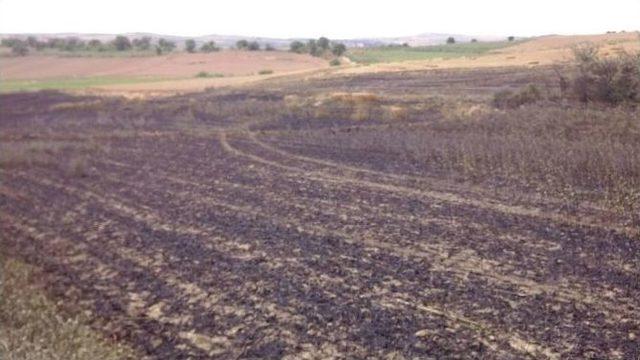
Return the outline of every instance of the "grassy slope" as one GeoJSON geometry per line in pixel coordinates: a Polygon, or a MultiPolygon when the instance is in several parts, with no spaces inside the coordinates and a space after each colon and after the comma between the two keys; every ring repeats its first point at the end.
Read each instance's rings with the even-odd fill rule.
{"type": "Polygon", "coordinates": [[[43,292],[34,285],[31,280],[35,276],[34,268],[19,261],[0,258],[0,359],[15,360],[34,360],[100,359],[104,360],[131,359],[138,357],[133,350],[125,346],[107,341],[88,326],[85,318],[66,315],[60,312],[55,303],[48,299],[43,292]]]}
{"type": "Polygon", "coordinates": [[[477,56],[482,55],[491,51],[520,43],[521,42],[480,42],[476,43],[465,43],[419,47],[379,47],[349,50],[347,56],[353,61],[366,64],[386,62],[396,62],[418,60],[426,60],[438,58],[452,58],[466,56],[477,56]]]}
{"type": "Polygon", "coordinates": [[[166,78],[156,77],[112,77],[105,76],[101,77],[60,78],[37,80],[0,80],[0,93],[6,92],[25,91],[34,91],[47,89],[70,90],[74,90],[106,85],[127,84],[146,83],[170,80],[166,78]]]}

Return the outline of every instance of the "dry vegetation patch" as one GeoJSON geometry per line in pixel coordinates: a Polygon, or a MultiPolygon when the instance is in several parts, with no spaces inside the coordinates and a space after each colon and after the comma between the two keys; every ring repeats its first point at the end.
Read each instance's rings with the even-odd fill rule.
{"type": "Polygon", "coordinates": [[[89,326],[89,320],[83,316],[72,315],[61,311],[59,307],[45,295],[43,289],[39,288],[34,281],[37,276],[36,269],[17,260],[0,258],[0,322],[1,326],[0,337],[0,358],[8,360],[66,360],[97,359],[106,360],[135,359],[140,357],[130,348],[104,339],[89,326]]]}

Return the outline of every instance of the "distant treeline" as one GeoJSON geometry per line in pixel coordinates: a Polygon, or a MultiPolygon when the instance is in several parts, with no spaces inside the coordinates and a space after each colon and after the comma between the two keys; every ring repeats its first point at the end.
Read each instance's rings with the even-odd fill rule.
{"type": "MultiPolygon", "coordinates": [[[[147,36],[131,39],[127,36],[119,35],[110,41],[102,41],[98,39],[84,40],[78,37],[60,37],[41,39],[34,36],[29,36],[25,38],[15,37],[2,39],[1,46],[11,48],[13,55],[23,56],[33,51],[37,52],[49,49],[65,52],[104,52],[117,51],[121,52],[130,51],[155,51],[158,55],[174,51],[177,47],[176,42],[161,38],[155,41],[151,37],[147,36]]],[[[346,46],[341,43],[335,43],[324,37],[315,40],[313,39],[306,42],[295,41],[290,44],[290,51],[297,53],[308,53],[314,56],[323,56],[332,54],[338,57],[343,55],[346,51],[346,46]]],[[[215,41],[207,41],[198,47],[195,39],[189,39],[184,41],[184,49],[190,53],[200,52],[207,53],[215,52],[220,50],[215,41]]],[[[237,50],[256,51],[276,51],[275,47],[270,44],[261,44],[257,41],[239,40],[235,46],[237,50]]]]}
{"type": "Polygon", "coordinates": [[[65,52],[94,51],[97,52],[120,51],[133,51],[131,50],[146,51],[154,50],[159,54],[173,51],[176,47],[175,42],[168,40],[162,38],[155,42],[148,36],[131,39],[125,36],[118,36],[114,39],[108,42],[104,42],[98,39],[84,40],[77,37],[51,38],[44,40],[39,39],[34,36],[30,36],[26,38],[21,38],[15,37],[2,39],[1,45],[5,47],[10,47],[15,55],[25,55],[32,51],[42,51],[48,49],[52,49],[65,52]]]}
{"type": "Polygon", "coordinates": [[[325,37],[321,37],[317,40],[313,39],[309,40],[305,43],[300,41],[293,41],[290,45],[290,51],[297,53],[307,53],[318,57],[327,55],[331,54],[337,57],[341,56],[345,53],[347,49],[345,45],[341,43],[333,42],[325,37]]]}

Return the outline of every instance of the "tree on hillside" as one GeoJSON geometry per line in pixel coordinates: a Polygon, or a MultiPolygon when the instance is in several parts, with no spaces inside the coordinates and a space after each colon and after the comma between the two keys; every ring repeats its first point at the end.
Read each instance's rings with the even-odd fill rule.
{"type": "Polygon", "coordinates": [[[454,37],[448,37],[446,41],[447,44],[455,44],[455,42],[456,42],[454,37]]]}
{"type": "Polygon", "coordinates": [[[294,41],[290,43],[290,51],[296,53],[303,53],[305,49],[305,44],[299,41],[294,41]]]}
{"type": "Polygon", "coordinates": [[[145,37],[133,39],[132,43],[133,45],[136,49],[146,51],[144,50],[149,50],[151,46],[151,37],[147,36],[143,36],[145,37]]]}
{"type": "Polygon", "coordinates": [[[246,40],[243,39],[236,42],[236,48],[240,50],[246,50],[249,46],[249,42],[246,40]]]}
{"type": "Polygon", "coordinates": [[[309,54],[311,54],[313,56],[318,56],[320,53],[317,43],[317,41],[313,39],[309,39],[307,43],[307,47],[309,54]]]}
{"type": "Polygon", "coordinates": [[[509,42],[511,42],[515,40],[515,37],[513,36],[509,36],[508,39],[509,42]]]}
{"type": "Polygon", "coordinates": [[[346,51],[347,50],[346,46],[342,43],[334,43],[331,50],[333,54],[334,55],[338,57],[342,56],[346,51]]]}
{"type": "Polygon", "coordinates": [[[329,50],[330,45],[330,41],[328,38],[324,37],[320,37],[317,41],[317,46],[324,51],[329,50]]]}
{"type": "Polygon", "coordinates": [[[102,50],[102,43],[100,40],[96,39],[93,39],[88,42],[88,47],[92,50],[102,50]]]}
{"type": "MultiPolygon", "coordinates": [[[[64,38],[63,46],[62,50],[67,51],[72,51],[79,50],[85,47],[85,42],[79,38],[77,37],[69,37],[65,39],[64,38]]],[[[125,38],[128,42],[128,38],[125,37],[125,38]]],[[[130,43],[129,46],[130,48],[130,43]]]]}
{"type": "Polygon", "coordinates": [[[176,46],[175,42],[167,40],[163,38],[160,38],[158,42],[158,46],[156,49],[157,53],[158,51],[158,47],[160,50],[160,54],[164,52],[170,52],[174,50],[176,46]]]}
{"type": "Polygon", "coordinates": [[[29,53],[29,49],[26,42],[20,41],[16,42],[15,41],[11,47],[12,54],[16,55],[17,56],[25,56],[29,53]]]}
{"type": "Polygon", "coordinates": [[[250,51],[259,51],[260,49],[260,44],[256,41],[251,41],[253,42],[249,42],[247,48],[250,51]]]}
{"type": "Polygon", "coordinates": [[[36,48],[36,47],[38,44],[38,39],[34,36],[28,36],[26,41],[29,47],[36,48]]]}
{"type": "Polygon", "coordinates": [[[117,51],[123,51],[130,50],[132,46],[130,41],[128,37],[120,35],[119,35],[113,40],[113,44],[117,51]]]}
{"type": "Polygon", "coordinates": [[[18,42],[22,42],[23,41],[17,38],[5,38],[1,40],[1,45],[5,47],[13,47],[14,44],[18,42]]]}
{"type": "Polygon", "coordinates": [[[196,44],[195,40],[191,39],[189,39],[185,41],[185,47],[186,51],[190,53],[194,53],[196,48],[196,44]]]}
{"type": "Polygon", "coordinates": [[[200,50],[204,53],[209,53],[218,51],[221,49],[219,49],[214,41],[208,41],[201,46],[200,50]]]}

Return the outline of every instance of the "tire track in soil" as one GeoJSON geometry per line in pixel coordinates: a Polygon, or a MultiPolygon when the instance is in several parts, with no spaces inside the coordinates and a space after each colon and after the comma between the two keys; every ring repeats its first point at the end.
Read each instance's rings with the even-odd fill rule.
{"type": "MultiPolygon", "coordinates": [[[[321,159],[291,153],[276,147],[258,139],[255,132],[247,130],[247,138],[263,149],[293,161],[321,166],[323,172],[334,170],[340,171],[336,176],[351,182],[360,183],[373,189],[385,189],[406,194],[413,194],[454,203],[464,204],[514,215],[528,216],[545,220],[551,220],[555,222],[614,230],[625,234],[629,234],[630,229],[616,226],[611,226],[599,223],[593,223],[597,220],[593,218],[586,219],[574,217],[566,214],[552,213],[547,209],[511,205],[499,202],[495,199],[462,197],[454,193],[423,189],[430,186],[430,183],[424,179],[413,176],[391,174],[321,159]],[[418,188],[401,185],[408,180],[421,187],[418,188]],[[365,179],[366,175],[373,176],[372,180],[365,179]],[[398,183],[383,182],[386,180],[398,181],[398,183]]],[[[301,172],[306,172],[301,165],[291,167],[301,172]]]]}
{"type": "MultiPolygon", "coordinates": [[[[535,249],[539,247],[537,255],[529,253],[529,256],[538,256],[544,250],[544,246],[558,250],[562,249],[564,254],[571,249],[562,246],[567,245],[565,240],[559,237],[558,232],[552,233],[545,232],[536,234],[532,232],[527,221],[521,221],[517,218],[511,219],[506,230],[504,221],[489,215],[489,222],[485,219],[481,223],[472,219],[477,217],[479,210],[470,211],[460,206],[451,207],[447,206],[447,213],[443,223],[453,225],[455,221],[460,224],[473,225],[473,232],[480,233],[489,233],[503,241],[514,240],[501,235],[492,230],[498,229],[503,232],[507,230],[517,239],[517,246],[535,249]]],[[[260,181],[254,179],[233,186],[244,186],[246,191],[251,191],[251,188],[262,188],[265,192],[274,193],[277,186],[279,193],[285,193],[290,196],[303,199],[305,204],[310,201],[316,201],[315,197],[319,196],[317,191],[309,196],[302,197],[303,193],[297,187],[296,192],[289,191],[286,187],[280,186],[282,181],[270,182],[267,188],[264,184],[271,178],[277,177],[281,180],[284,175],[270,172],[259,173],[260,181]]],[[[389,219],[388,212],[393,211],[394,215],[400,212],[406,212],[406,217],[402,219],[403,225],[413,221],[422,222],[422,225],[426,225],[422,219],[416,220],[415,209],[405,209],[402,203],[402,199],[394,196],[393,201],[387,201],[392,196],[385,193],[386,200],[382,198],[368,199],[370,203],[374,203],[380,206],[373,207],[365,202],[358,202],[357,206],[366,208],[360,213],[367,214],[373,212],[380,213],[379,208],[393,202],[394,206],[382,215],[385,219],[389,219]]],[[[585,257],[584,261],[597,262],[599,267],[605,266],[620,269],[621,273],[629,273],[632,266],[621,257],[619,252],[605,251],[608,260],[603,263],[601,255],[594,259],[585,257]]],[[[345,188],[330,188],[319,182],[315,182],[302,191],[308,191],[310,187],[322,189],[321,200],[333,200],[337,202],[344,202],[337,193],[345,188]]],[[[438,204],[432,201],[428,203],[420,203],[428,206],[429,216],[428,224],[433,224],[437,216],[443,217],[433,213],[434,206],[443,207],[442,203],[438,204]]],[[[553,225],[560,227],[560,232],[570,232],[575,236],[583,236],[567,225],[553,225]]],[[[190,169],[190,175],[196,178],[204,176],[197,168],[195,172],[190,169]]],[[[242,169],[246,173],[258,174],[252,165],[247,169],[242,169]]],[[[589,254],[584,252],[577,254],[571,248],[572,256],[579,256],[583,258],[589,254]]],[[[227,167],[224,171],[226,175],[234,172],[234,168],[227,167]]],[[[498,252],[503,249],[491,249],[488,254],[498,252]]],[[[202,162],[201,167],[206,168],[212,164],[202,162]]],[[[344,193],[340,196],[352,196],[352,193],[344,193]]],[[[189,182],[194,186],[199,186],[201,183],[189,182]]],[[[171,180],[181,181],[171,175],[171,180]]],[[[296,175],[293,184],[299,180],[296,175]]],[[[527,259],[518,259],[519,263],[527,259]]],[[[601,241],[601,245],[606,246],[606,243],[601,241]]],[[[603,233],[604,238],[610,236],[603,233]]],[[[215,176],[216,173],[205,176],[215,176]]],[[[444,208],[437,211],[444,212],[444,208]]],[[[581,233],[587,229],[580,229],[581,233]]],[[[556,256],[560,251],[555,251],[556,256]]],[[[157,172],[157,166],[153,171],[157,172]]],[[[320,205],[328,205],[321,202],[320,205]]],[[[565,238],[565,234],[559,234],[565,238]]],[[[488,213],[484,215],[486,219],[488,213]]],[[[621,240],[626,240],[622,236],[621,240]]],[[[487,252],[482,255],[486,256],[487,252]]]]}
{"type": "MultiPolygon", "coordinates": [[[[294,167],[293,168],[287,165],[283,165],[273,161],[264,159],[250,154],[240,152],[236,149],[226,148],[230,151],[238,156],[250,158],[255,161],[294,172],[301,173],[308,178],[320,182],[324,181],[327,182],[333,182],[337,184],[343,184],[344,182],[332,176],[323,179],[322,174],[312,171],[301,172],[301,171],[294,167]]],[[[625,247],[633,246],[633,243],[630,243],[630,238],[613,232],[615,242],[616,241],[624,243],[626,242],[625,247]]],[[[581,225],[577,228],[573,228],[569,225],[562,223],[559,226],[568,230],[568,232],[573,233],[583,225],[581,225]]],[[[611,246],[605,242],[607,241],[600,241],[597,245],[606,247],[611,246]]],[[[619,273],[622,276],[628,276],[629,271],[625,269],[619,273]]],[[[474,215],[470,213],[464,214],[464,213],[459,215],[462,219],[465,216],[474,215]]],[[[616,266],[616,268],[627,267],[623,265],[624,266],[616,266]]],[[[623,280],[621,280],[623,284],[627,283],[623,280]]],[[[413,193],[420,196],[420,193],[413,193]]],[[[348,179],[347,184],[351,183],[348,179]]],[[[589,225],[585,228],[591,228],[589,225]]],[[[512,227],[512,223],[508,226],[512,227]]],[[[584,256],[584,254],[580,254],[580,256],[584,256]]],[[[383,191],[386,189],[379,189],[383,191]]],[[[567,249],[563,249],[565,252],[567,249]]],[[[523,216],[528,217],[525,215],[521,215],[523,216]]],[[[628,252],[629,250],[624,251],[628,252]]]]}
{"type": "MultiPolygon", "coordinates": [[[[255,185],[251,186],[216,180],[216,187],[226,186],[230,185],[232,189],[226,189],[222,188],[213,190],[196,182],[181,180],[171,176],[168,180],[179,184],[198,188],[201,191],[215,191],[217,196],[224,196],[225,192],[229,192],[227,201],[237,201],[250,192],[255,191],[255,195],[261,195],[258,197],[249,197],[243,203],[243,207],[231,206],[230,208],[235,211],[240,211],[249,212],[255,215],[259,215],[260,207],[253,207],[252,205],[260,204],[263,207],[275,210],[285,203],[284,198],[269,199],[269,190],[257,188],[259,190],[254,189],[255,185]],[[268,199],[269,203],[265,205],[260,203],[265,199],[268,199]]],[[[333,231],[331,236],[338,236],[344,238],[348,238],[352,237],[361,238],[365,229],[358,229],[358,227],[362,228],[364,224],[368,223],[366,218],[358,222],[361,224],[352,225],[348,233],[337,231],[333,228],[327,229],[328,224],[338,223],[337,227],[341,226],[339,216],[330,218],[326,217],[327,213],[322,204],[310,204],[305,200],[305,205],[296,205],[297,201],[292,201],[292,197],[286,196],[290,203],[286,203],[289,208],[293,207],[294,211],[288,212],[294,216],[295,210],[299,210],[298,215],[307,210],[306,206],[314,207],[316,213],[308,217],[296,220],[295,227],[311,229],[315,233],[329,232],[333,231]],[[322,223],[327,224],[320,227],[307,225],[313,223],[318,212],[323,212],[322,223]]],[[[585,290],[582,286],[576,289],[564,289],[567,291],[571,291],[573,295],[569,296],[565,301],[578,301],[593,305],[596,300],[600,304],[604,305],[610,315],[615,313],[615,309],[622,304],[608,304],[611,299],[603,299],[597,295],[594,299],[586,295],[594,289],[585,290]]],[[[486,262],[488,267],[492,272],[496,272],[498,265],[503,266],[504,261],[499,263],[494,260],[479,258],[475,254],[462,252],[462,258],[458,255],[454,255],[454,259],[465,260],[472,264],[474,269],[486,262]]],[[[435,251],[442,254],[453,253],[454,248],[458,245],[450,245],[448,243],[446,248],[441,246],[435,247],[431,245],[422,248],[432,252],[435,251]]],[[[388,236],[384,236],[386,229],[377,229],[377,236],[382,238],[394,236],[408,236],[406,235],[389,233],[388,236]]],[[[188,194],[193,188],[186,191],[183,189],[174,191],[179,198],[184,194],[188,194]]],[[[578,279],[573,279],[566,280],[565,285],[558,287],[561,289],[565,288],[567,284],[574,284],[578,279]]],[[[216,198],[211,198],[202,196],[199,200],[209,202],[219,200],[216,198]]],[[[125,183],[129,187],[136,187],[136,181],[125,183]]],[[[543,285],[538,288],[547,292],[550,288],[544,289],[543,285]]],[[[408,254],[415,250],[407,248],[406,254],[408,254]]],[[[386,223],[385,227],[393,227],[392,223],[386,223]]],[[[410,246],[412,241],[410,241],[401,246],[410,246]]],[[[476,272],[470,269],[467,273],[461,274],[465,276],[470,272],[476,272]]],[[[392,246],[397,249],[398,244],[394,243],[392,246]]],[[[478,238],[478,243],[486,239],[478,238]]],[[[405,219],[395,218],[395,220],[401,221],[405,219]]],[[[223,205],[229,208],[229,203],[223,205]]],[[[187,197],[184,201],[190,201],[187,197]]],[[[154,176],[155,180],[159,176],[154,176]]],[[[383,215],[389,217],[387,213],[383,215]]],[[[290,222],[292,217],[288,217],[290,222]]],[[[448,224],[455,226],[458,224],[448,224]]],[[[523,241],[533,239],[523,239],[523,241]]],[[[353,216],[349,213],[348,217],[353,216]]],[[[530,252],[529,257],[533,256],[530,252]]],[[[523,246],[520,242],[518,245],[523,246]]],[[[141,183],[144,181],[137,181],[141,183]]]]}
{"type": "MultiPolygon", "coordinates": [[[[616,313],[615,308],[625,304],[621,304],[617,301],[617,305],[609,304],[612,300],[612,298],[608,296],[603,298],[596,296],[597,302],[602,305],[606,305],[602,307],[609,309],[608,313],[608,317],[612,317],[612,313],[614,315],[618,314],[616,313]]],[[[574,290],[575,294],[567,300],[578,300],[582,302],[593,304],[594,300],[591,296],[584,295],[594,290],[592,289],[586,290],[582,289],[577,292],[574,290]]],[[[463,261],[470,256],[468,254],[461,253],[463,254],[462,258],[456,254],[456,258],[463,261]]],[[[482,265],[482,262],[475,260],[477,261],[468,261],[473,266],[482,265]]],[[[568,284],[575,284],[576,278],[569,279],[568,284]]],[[[242,196],[241,193],[237,193],[234,197],[242,196]]],[[[252,201],[257,203],[254,198],[250,198],[250,202],[252,201]]],[[[335,235],[344,237],[348,235],[343,234],[335,235]]],[[[324,223],[328,224],[333,221],[325,221],[324,223]]],[[[312,219],[306,219],[302,222],[309,222],[306,220],[314,220],[312,219]]],[[[274,204],[268,205],[271,209],[274,205],[274,204]]],[[[472,252],[471,256],[473,259],[474,255],[472,252]]],[[[348,236],[352,236],[351,232],[348,236]]],[[[562,285],[563,288],[567,285],[562,285]]],[[[191,184],[195,184],[192,181],[191,184]]],[[[244,191],[249,189],[243,189],[244,191]]],[[[356,234],[357,237],[360,234],[356,234]]]]}

